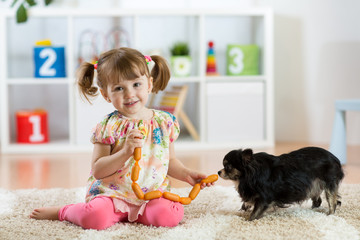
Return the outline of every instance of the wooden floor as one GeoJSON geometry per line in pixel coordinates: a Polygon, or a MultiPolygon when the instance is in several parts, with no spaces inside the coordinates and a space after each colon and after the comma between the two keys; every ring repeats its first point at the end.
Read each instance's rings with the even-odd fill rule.
{"type": "MultiPolygon", "coordinates": [[[[16,189],[37,188],[66,188],[81,187],[85,186],[90,169],[91,153],[83,153],[79,154],[53,154],[31,155],[0,155],[0,188],[4,188],[12,190],[16,189]]],[[[224,156],[230,149],[223,150],[197,151],[177,151],[177,157],[188,167],[202,172],[208,175],[216,173],[222,168],[222,160],[224,156]]],[[[360,183],[360,146],[348,146],[348,163],[344,166],[345,176],[344,183],[360,183]]],[[[263,151],[273,154],[280,154],[288,152],[308,145],[299,143],[277,143],[274,148],[254,149],[254,152],[263,151]]],[[[185,187],[189,184],[172,179],[172,183],[173,187],[185,187]]],[[[232,185],[232,181],[225,181],[220,178],[217,184],[227,186],[232,185]]],[[[326,148],[328,146],[319,146],[326,148]]]]}

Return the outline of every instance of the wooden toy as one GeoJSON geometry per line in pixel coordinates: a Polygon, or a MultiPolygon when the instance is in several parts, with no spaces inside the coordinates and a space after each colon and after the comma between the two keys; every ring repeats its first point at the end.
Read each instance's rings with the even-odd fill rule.
{"type": "Polygon", "coordinates": [[[118,27],[114,27],[106,34],[105,39],[106,40],[105,43],[106,44],[105,49],[108,50],[116,48],[125,47],[130,47],[131,43],[130,42],[130,38],[129,34],[124,28],[118,27]]]}
{"type": "Polygon", "coordinates": [[[216,68],[216,60],[214,48],[214,44],[211,40],[208,44],[207,64],[206,69],[206,75],[211,76],[217,76],[219,75],[216,68]]]}
{"type": "Polygon", "coordinates": [[[100,38],[102,43],[103,39],[103,34],[100,32],[95,31],[91,29],[87,29],[80,33],[80,35],[78,45],[78,62],[79,66],[82,62],[90,62],[94,64],[95,64],[98,59],[98,55],[100,54],[100,50],[105,50],[103,49],[99,49],[98,43],[100,38]]]}
{"type": "Polygon", "coordinates": [[[28,143],[32,144],[43,143],[48,143],[48,129],[47,112],[42,109],[36,109],[34,110],[25,110],[16,112],[17,141],[19,143],[28,143]]]}
{"type": "Polygon", "coordinates": [[[176,118],[180,119],[187,129],[194,140],[199,141],[200,137],[197,131],[192,122],[186,113],[184,107],[189,88],[188,85],[181,85],[177,86],[173,86],[170,90],[165,91],[162,96],[158,105],[154,105],[156,94],[152,95],[149,102],[149,107],[172,113],[176,118]]]}
{"type": "Polygon", "coordinates": [[[51,46],[52,44],[51,40],[49,39],[42,39],[44,40],[39,40],[35,42],[35,45],[38,46],[51,46]]]}
{"type": "Polygon", "coordinates": [[[38,41],[36,43],[36,47],[34,47],[35,77],[38,78],[57,78],[66,76],[65,65],[65,47],[55,47],[51,46],[51,41],[48,39],[44,40],[38,41]]]}
{"type": "Polygon", "coordinates": [[[229,44],[227,47],[227,64],[226,69],[227,75],[233,76],[240,75],[259,75],[259,47],[256,45],[249,45],[229,44]]]}
{"type": "Polygon", "coordinates": [[[201,180],[201,182],[194,185],[188,197],[181,197],[178,195],[173,193],[167,192],[162,193],[162,192],[158,190],[149,192],[145,194],[143,193],[141,188],[136,182],[138,179],[140,171],[140,168],[138,163],[141,158],[141,148],[135,148],[134,153],[134,157],[135,163],[131,171],[132,188],[134,192],[138,199],[150,200],[155,199],[162,197],[175,202],[179,202],[184,205],[190,204],[192,200],[194,200],[199,193],[201,189],[201,183],[212,183],[218,180],[218,175],[216,174],[211,175],[206,178],[201,180]]]}

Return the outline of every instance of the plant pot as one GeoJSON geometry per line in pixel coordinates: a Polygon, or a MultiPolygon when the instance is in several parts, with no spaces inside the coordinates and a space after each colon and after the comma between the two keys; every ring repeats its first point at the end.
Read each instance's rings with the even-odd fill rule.
{"type": "Polygon", "coordinates": [[[171,66],[173,74],[176,77],[185,77],[190,76],[191,72],[191,70],[192,60],[190,56],[172,56],[171,59],[171,66]]]}

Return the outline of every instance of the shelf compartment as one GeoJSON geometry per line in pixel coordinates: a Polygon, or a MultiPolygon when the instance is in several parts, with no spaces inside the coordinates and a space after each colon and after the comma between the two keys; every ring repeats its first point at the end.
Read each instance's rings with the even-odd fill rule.
{"type": "Polygon", "coordinates": [[[73,34],[74,38],[74,48],[76,59],[74,62],[76,63],[75,69],[78,67],[80,62],[83,61],[91,62],[95,56],[99,56],[102,53],[114,48],[123,47],[134,47],[135,43],[134,28],[134,18],[129,16],[97,17],[97,18],[86,16],[82,17],[75,17],[73,22],[74,22],[73,34]],[[119,38],[116,40],[113,38],[119,38]]]}
{"type": "Polygon", "coordinates": [[[265,141],[265,130],[264,126],[266,121],[264,99],[264,84],[260,82],[250,83],[245,83],[211,83],[207,84],[207,140],[211,143],[250,141],[265,141]]]}
{"type": "Polygon", "coordinates": [[[9,86],[9,94],[8,99],[10,134],[10,143],[16,143],[16,124],[15,115],[17,111],[24,110],[32,110],[38,108],[43,109],[47,111],[48,118],[49,142],[61,140],[64,141],[69,141],[69,106],[68,85],[50,85],[46,84],[40,85],[22,85],[13,85],[9,86]]]}
{"type": "Polygon", "coordinates": [[[218,74],[226,76],[227,56],[227,46],[230,44],[249,45],[254,44],[258,46],[260,51],[259,60],[259,73],[260,75],[264,73],[263,68],[263,63],[264,35],[264,16],[247,16],[231,15],[232,14],[226,16],[210,15],[205,17],[205,42],[202,44],[207,45],[210,40],[214,43],[214,48],[218,74]],[[216,25],[221,25],[226,27],[214,29],[212,28],[216,25]]]}
{"type": "Polygon", "coordinates": [[[173,16],[164,15],[160,16],[155,16],[151,15],[147,16],[139,16],[137,23],[138,28],[136,33],[138,37],[136,47],[145,54],[156,54],[166,57],[169,63],[171,62],[171,54],[170,50],[173,45],[178,42],[184,42],[188,43],[192,60],[191,77],[200,75],[199,67],[200,55],[199,47],[200,35],[200,17],[196,15],[189,15],[183,16],[178,13],[173,16]],[[160,42],[158,36],[163,36],[160,42]]]}
{"type": "Polygon", "coordinates": [[[17,24],[14,18],[8,18],[6,23],[8,31],[7,34],[7,59],[6,59],[8,67],[7,72],[7,76],[10,78],[26,78],[34,76],[35,66],[33,58],[33,51],[36,41],[43,39],[48,39],[52,40],[52,46],[67,46],[67,18],[63,17],[49,17],[45,18],[32,16],[26,24],[17,24]],[[53,26],[57,26],[54,32],[53,26]]]}

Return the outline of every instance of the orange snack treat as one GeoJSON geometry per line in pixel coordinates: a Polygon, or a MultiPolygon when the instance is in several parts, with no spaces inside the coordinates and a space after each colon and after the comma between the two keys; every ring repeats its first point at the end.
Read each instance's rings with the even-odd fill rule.
{"type": "Polygon", "coordinates": [[[132,184],[132,189],[139,200],[140,199],[144,199],[144,194],[142,190],[138,184],[134,182],[132,184]]]}
{"type": "Polygon", "coordinates": [[[191,203],[192,199],[189,197],[180,197],[180,203],[184,205],[187,205],[191,203]]]}
{"type": "Polygon", "coordinates": [[[162,193],[162,192],[158,190],[149,192],[144,194],[140,186],[135,182],[138,180],[140,171],[141,169],[138,162],[141,158],[141,148],[135,148],[134,150],[133,157],[136,162],[135,163],[131,170],[131,180],[133,181],[132,185],[132,189],[137,197],[138,199],[149,200],[156,199],[162,197],[162,196],[167,199],[174,202],[179,202],[184,205],[188,205],[196,198],[199,193],[201,189],[201,184],[213,183],[218,180],[218,174],[213,174],[201,180],[201,182],[194,185],[188,197],[181,197],[178,195],[173,193],[167,192],[162,193]]]}
{"type": "Polygon", "coordinates": [[[134,160],[137,161],[139,161],[141,158],[141,148],[137,147],[139,148],[135,148],[133,156],[134,156],[134,160]]]}
{"type": "Polygon", "coordinates": [[[158,190],[154,191],[152,191],[145,194],[144,196],[144,200],[150,200],[154,199],[159,198],[162,196],[162,192],[158,190]]]}
{"type": "Polygon", "coordinates": [[[211,175],[206,178],[201,180],[201,183],[210,183],[214,182],[218,180],[218,175],[216,174],[212,174],[214,175],[211,175]]]}
{"type": "Polygon", "coordinates": [[[194,200],[200,191],[201,188],[200,183],[198,183],[194,185],[190,193],[189,194],[189,198],[191,198],[191,200],[194,200]]]}
{"type": "Polygon", "coordinates": [[[167,199],[175,202],[179,202],[180,200],[180,196],[176,194],[168,192],[164,192],[162,196],[167,199]]]}
{"type": "Polygon", "coordinates": [[[132,169],[131,175],[131,179],[134,183],[135,182],[138,180],[140,169],[140,165],[139,167],[138,162],[136,162],[132,169]]]}

